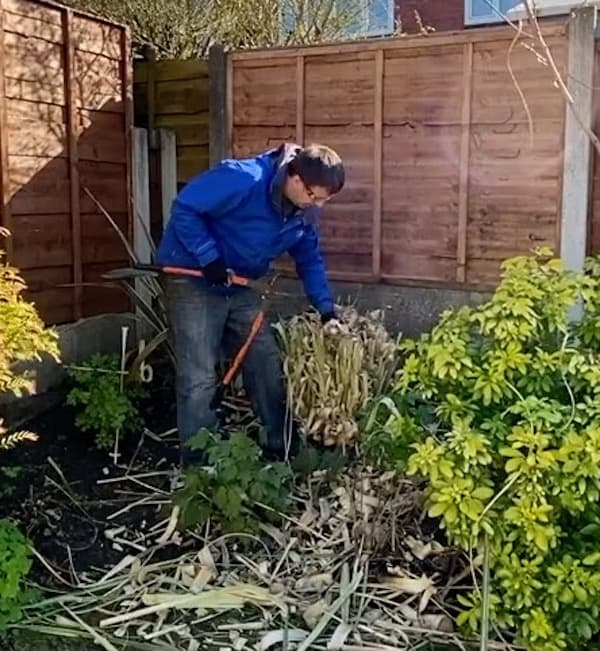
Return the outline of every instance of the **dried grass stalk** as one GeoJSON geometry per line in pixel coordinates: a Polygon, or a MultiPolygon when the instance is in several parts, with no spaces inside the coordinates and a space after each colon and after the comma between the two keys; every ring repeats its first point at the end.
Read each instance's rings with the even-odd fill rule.
{"type": "Polygon", "coordinates": [[[39,437],[35,433],[27,431],[18,431],[9,434],[3,425],[3,420],[0,418],[0,450],[6,450],[11,449],[24,442],[25,441],[37,441],[39,437]]]}
{"type": "Polygon", "coordinates": [[[289,403],[306,436],[329,446],[345,447],[354,444],[359,438],[358,415],[369,399],[385,391],[395,373],[397,362],[397,341],[390,336],[383,324],[381,310],[361,315],[352,307],[339,308],[339,319],[322,326],[319,315],[313,312],[305,313],[275,325],[284,353],[284,370],[287,382],[289,403]]]}

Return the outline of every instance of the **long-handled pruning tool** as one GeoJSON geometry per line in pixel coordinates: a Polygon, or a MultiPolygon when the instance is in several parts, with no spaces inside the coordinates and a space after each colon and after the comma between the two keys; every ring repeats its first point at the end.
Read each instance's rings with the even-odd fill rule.
{"type": "MultiPolygon", "coordinates": [[[[233,382],[240,370],[252,344],[263,326],[266,318],[267,298],[276,279],[274,275],[267,283],[256,281],[230,273],[230,283],[237,286],[255,289],[259,291],[261,295],[260,309],[252,321],[248,335],[235,356],[233,361],[217,387],[210,404],[211,409],[217,411],[219,408],[227,389],[233,382]]],[[[150,275],[179,275],[193,277],[204,277],[203,270],[196,268],[136,263],[129,267],[115,269],[103,274],[104,279],[115,280],[129,280],[150,275]]]]}

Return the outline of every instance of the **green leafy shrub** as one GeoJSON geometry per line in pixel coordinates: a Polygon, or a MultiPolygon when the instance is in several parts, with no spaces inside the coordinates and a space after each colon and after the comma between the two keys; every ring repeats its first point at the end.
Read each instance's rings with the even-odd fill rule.
{"type": "Polygon", "coordinates": [[[139,400],[146,394],[142,385],[137,379],[126,379],[121,387],[120,360],[119,355],[103,354],[98,353],[92,356],[82,367],[70,370],[70,375],[74,384],[67,396],[67,404],[81,409],[76,417],[76,423],[82,430],[95,433],[96,443],[99,448],[108,449],[112,447],[117,429],[122,435],[134,431],[143,424],[138,408],[139,400]]]}
{"type": "Polygon", "coordinates": [[[8,625],[17,622],[21,616],[22,608],[28,597],[23,585],[23,580],[29,572],[31,565],[31,551],[29,543],[16,526],[6,519],[1,519],[0,524],[0,631],[5,630],[8,625]]]}
{"type": "MultiPolygon", "coordinates": [[[[23,295],[26,285],[18,270],[6,263],[4,252],[0,249],[0,392],[10,391],[18,393],[27,386],[28,374],[15,368],[15,362],[40,361],[43,352],[58,360],[59,354],[57,333],[51,329],[46,328],[34,305],[24,300],[23,295]]],[[[5,231],[0,231],[0,235],[6,235],[5,231]]]]}
{"type": "Polygon", "coordinates": [[[237,431],[228,440],[204,429],[189,442],[190,448],[206,455],[207,468],[199,466],[190,468],[186,473],[185,486],[175,495],[175,501],[181,508],[180,523],[184,528],[206,523],[209,519],[218,522],[224,532],[255,532],[261,520],[269,516],[269,511],[261,512],[260,516],[253,510],[254,502],[259,502],[278,512],[284,512],[288,504],[290,472],[286,464],[277,462],[267,464],[261,460],[260,451],[256,443],[243,433],[237,431]]]}
{"type": "MultiPolygon", "coordinates": [[[[396,421],[400,431],[417,428],[418,438],[408,462],[409,472],[426,478],[429,514],[439,518],[450,540],[465,549],[481,552],[487,537],[492,571],[490,617],[497,626],[517,632],[517,638],[533,651],[587,648],[600,626],[600,262],[588,259],[584,275],[569,272],[547,251],[537,251],[535,256],[514,258],[504,262],[502,281],[490,300],[476,308],[465,307],[445,312],[432,332],[400,345],[406,355],[396,388],[401,400],[408,397],[435,415],[436,423],[425,428],[413,410],[402,410],[396,421]],[[584,313],[579,323],[570,318],[578,308],[584,313]]],[[[477,629],[481,613],[480,591],[459,598],[464,609],[457,621],[468,629],[477,629]]]]}
{"type": "MultiPolygon", "coordinates": [[[[26,285],[18,270],[7,263],[4,252],[0,248],[0,393],[7,392],[21,393],[27,386],[29,378],[28,372],[17,368],[17,363],[39,361],[44,353],[49,355],[55,359],[59,360],[58,336],[52,329],[46,328],[34,305],[24,300],[23,295],[26,285]]],[[[17,432],[9,434],[0,418],[0,450],[5,450],[13,447],[24,440],[36,440],[36,436],[29,432],[17,432]]],[[[8,236],[8,231],[0,228],[0,236],[8,236]]]]}

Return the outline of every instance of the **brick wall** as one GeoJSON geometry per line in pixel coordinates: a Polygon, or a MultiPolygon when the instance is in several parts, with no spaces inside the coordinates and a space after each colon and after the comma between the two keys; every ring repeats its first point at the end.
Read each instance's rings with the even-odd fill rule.
{"type": "Polygon", "coordinates": [[[396,17],[402,21],[403,29],[410,33],[417,31],[418,27],[415,20],[415,9],[419,12],[424,24],[434,27],[436,31],[459,30],[464,28],[464,0],[396,0],[396,17]]]}

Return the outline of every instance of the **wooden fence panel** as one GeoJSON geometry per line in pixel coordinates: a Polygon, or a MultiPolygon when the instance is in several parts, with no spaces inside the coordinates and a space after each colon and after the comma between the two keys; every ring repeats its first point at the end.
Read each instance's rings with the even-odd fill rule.
{"type": "Polygon", "coordinates": [[[2,222],[13,234],[6,242],[10,261],[20,268],[29,287],[27,297],[35,303],[47,323],[61,323],[106,311],[121,311],[129,308],[129,302],[119,290],[96,286],[99,279],[98,266],[110,267],[124,264],[127,255],[117,235],[84,191],[88,187],[127,233],[131,233],[130,168],[131,92],[128,35],[125,28],[72,11],[58,5],[30,0],[0,0],[0,149],[2,153],[0,168],[0,185],[2,189],[2,222]]]}
{"type": "Polygon", "coordinates": [[[382,262],[383,277],[391,281],[417,278],[432,281],[454,281],[458,214],[458,174],[460,162],[463,47],[458,45],[386,53],[384,68],[384,115],[382,262]]]}
{"type": "Polygon", "coordinates": [[[177,143],[178,183],[182,184],[209,167],[209,95],[208,66],[205,61],[196,60],[182,61],[167,61],[140,61],[135,63],[134,74],[135,120],[137,126],[151,129],[156,128],[170,129],[176,132],[177,143]]]}
{"type": "MultiPolygon", "coordinates": [[[[348,167],[348,183],[343,192],[326,206],[321,226],[323,247],[332,278],[385,282],[490,287],[497,283],[501,260],[545,243],[559,252],[564,118],[566,102],[554,86],[551,70],[536,56],[533,39],[526,29],[514,43],[515,30],[501,27],[402,39],[385,39],[334,45],[229,53],[230,90],[228,122],[230,147],[235,156],[249,156],[284,141],[323,142],[337,149],[348,167]],[[529,140],[529,123],[520,92],[525,98],[533,123],[533,141],[529,140]]],[[[560,70],[565,70],[567,55],[567,31],[564,20],[546,22],[542,27],[560,70]]]]}
{"type": "MultiPolygon", "coordinates": [[[[562,172],[562,146],[564,126],[564,103],[553,83],[553,73],[525,48],[515,48],[511,58],[513,70],[531,116],[532,135],[525,107],[507,70],[507,52],[506,41],[475,44],[473,58],[469,182],[469,222],[467,236],[467,280],[473,284],[486,284],[495,280],[501,259],[542,245],[552,247],[559,252],[560,199],[562,172]]],[[[565,74],[567,49],[565,38],[555,37],[548,39],[555,61],[565,74]]]]}

